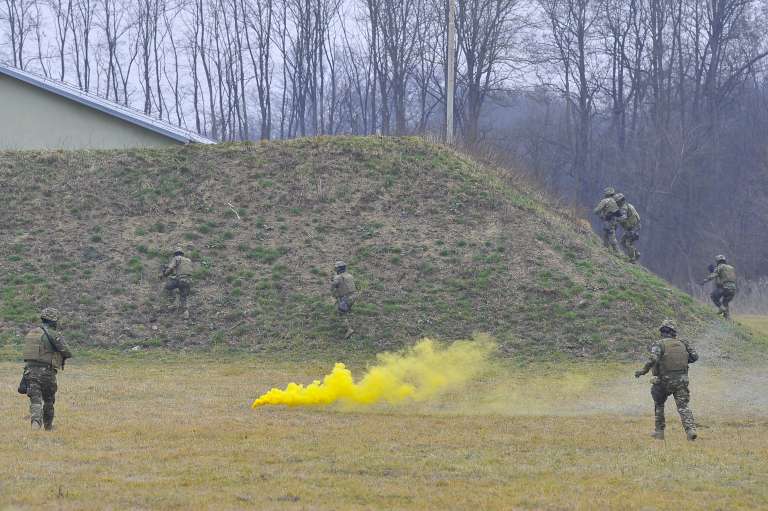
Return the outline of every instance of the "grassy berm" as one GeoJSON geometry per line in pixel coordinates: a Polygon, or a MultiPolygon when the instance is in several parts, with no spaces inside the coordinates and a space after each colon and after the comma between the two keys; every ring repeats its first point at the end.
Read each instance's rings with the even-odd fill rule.
{"type": "Polygon", "coordinates": [[[400,348],[425,335],[446,339],[467,338],[474,332],[487,332],[498,338],[502,352],[538,356],[637,357],[662,317],[675,317],[687,332],[701,331],[715,319],[689,297],[639,266],[630,265],[603,249],[587,223],[516,181],[513,173],[481,164],[449,149],[416,138],[338,137],[263,143],[106,152],[21,152],[0,154],[0,181],[2,187],[0,245],[0,330],[4,343],[15,344],[43,306],[57,306],[63,313],[67,338],[76,345],[127,347],[231,346],[248,350],[303,353],[370,352],[400,348]],[[186,324],[167,308],[158,274],[177,243],[197,262],[191,321],[186,324]],[[355,338],[345,342],[327,290],[334,260],[345,259],[362,292],[354,314],[355,338]]]}

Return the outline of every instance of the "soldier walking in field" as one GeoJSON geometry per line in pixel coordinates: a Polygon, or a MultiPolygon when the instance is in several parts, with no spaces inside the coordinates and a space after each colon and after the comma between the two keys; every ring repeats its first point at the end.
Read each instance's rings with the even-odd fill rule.
{"type": "Polygon", "coordinates": [[[623,231],[620,242],[622,248],[629,259],[629,262],[635,263],[640,258],[640,253],[634,245],[639,239],[639,233],[641,226],[639,214],[632,204],[626,201],[625,197],[622,193],[618,193],[613,197],[619,209],[619,213],[617,220],[623,231]]]}
{"type": "Polygon", "coordinates": [[[718,308],[719,313],[726,319],[730,318],[729,304],[734,298],[737,291],[736,274],[733,266],[727,264],[726,257],[722,255],[718,255],[715,259],[716,265],[710,275],[701,283],[702,285],[712,280],[715,280],[715,287],[710,296],[712,301],[718,308]]]}
{"type": "Polygon", "coordinates": [[[614,198],[616,193],[614,188],[607,186],[604,190],[604,197],[593,210],[594,214],[598,215],[602,223],[602,238],[605,247],[609,247],[618,253],[618,243],[616,237],[616,225],[619,214],[619,208],[614,198]]]}
{"type": "Polygon", "coordinates": [[[34,328],[26,335],[24,342],[23,356],[25,363],[24,373],[19,388],[19,393],[26,393],[30,401],[30,409],[31,425],[33,430],[39,430],[42,426],[46,430],[53,430],[55,396],[57,391],[57,371],[64,368],[65,361],[73,356],[61,336],[57,333],[58,325],[58,311],[53,308],[46,308],[40,313],[41,325],[34,328]]]}
{"type": "Polygon", "coordinates": [[[654,401],[655,409],[655,430],[651,436],[659,440],[664,440],[665,420],[664,409],[667,398],[672,395],[675,400],[682,424],[689,440],[694,441],[697,437],[697,433],[692,412],[689,407],[690,398],[688,372],[689,364],[698,361],[698,355],[693,347],[686,341],[678,338],[675,324],[670,320],[665,320],[661,325],[660,330],[662,338],[651,346],[649,360],[642,369],[635,372],[636,379],[652,370],[652,380],[651,395],[654,401]]]}
{"type": "Polygon", "coordinates": [[[351,274],[346,271],[346,263],[342,261],[337,261],[334,266],[335,272],[331,284],[331,292],[337,303],[337,310],[341,317],[346,328],[345,339],[350,337],[354,332],[350,324],[349,316],[356,298],[357,292],[354,280],[351,274]]]}
{"type": "Polygon", "coordinates": [[[184,319],[189,319],[188,301],[188,297],[191,291],[192,261],[188,258],[184,256],[184,252],[181,247],[177,247],[174,251],[173,257],[169,263],[162,272],[162,276],[167,278],[165,286],[165,290],[172,306],[175,301],[175,291],[178,290],[179,300],[179,310],[183,312],[184,319]]]}

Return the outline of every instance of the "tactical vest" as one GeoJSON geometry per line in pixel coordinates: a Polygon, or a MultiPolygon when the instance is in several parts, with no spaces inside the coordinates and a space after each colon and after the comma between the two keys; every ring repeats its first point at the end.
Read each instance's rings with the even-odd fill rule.
{"type": "Polygon", "coordinates": [[[347,273],[343,273],[337,276],[338,285],[336,288],[336,297],[342,297],[351,295],[356,292],[356,288],[353,277],[347,273]]]}
{"type": "Polygon", "coordinates": [[[626,218],[621,223],[622,227],[626,229],[632,229],[636,227],[640,223],[640,219],[639,215],[634,207],[630,204],[626,204],[625,208],[626,210],[626,218]]]}
{"type": "Polygon", "coordinates": [[[721,285],[721,286],[729,283],[732,284],[736,284],[736,276],[735,269],[731,266],[727,264],[720,264],[717,269],[717,275],[716,284],[721,285]]]}
{"type": "Polygon", "coordinates": [[[63,357],[55,348],[46,335],[42,328],[36,327],[27,334],[24,342],[23,357],[25,361],[36,362],[52,366],[56,369],[61,369],[63,357]]]}
{"type": "Polygon", "coordinates": [[[659,364],[659,375],[662,376],[687,373],[688,369],[688,352],[684,343],[677,339],[671,338],[667,338],[660,341],[663,351],[659,364]]]}
{"type": "Polygon", "coordinates": [[[193,272],[193,265],[192,261],[188,258],[181,255],[178,259],[178,264],[174,273],[178,276],[191,276],[193,272]]]}

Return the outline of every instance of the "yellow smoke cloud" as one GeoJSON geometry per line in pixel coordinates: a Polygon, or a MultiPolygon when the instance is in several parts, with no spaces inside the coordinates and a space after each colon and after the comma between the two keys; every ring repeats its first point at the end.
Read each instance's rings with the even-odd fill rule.
{"type": "Polygon", "coordinates": [[[358,383],[354,381],[351,371],[342,363],[336,363],[330,374],[306,386],[290,382],[284,390],[273,388],[254,401],[251,407],[255,408],[266,405],[306,406],[315,405],[326,405],[338,402],[350,404],[368,405],[380,402],[399,403],[408,400],[423,400],[445,391],[459,388],[485,369],[489,355],[495,346],[488,336],[477,336],[472,340],[457,341],[445,347],[430,339],[423,339],[411,348],[401,352],[379,354],[377,365],[371,366],[358,383]]]}

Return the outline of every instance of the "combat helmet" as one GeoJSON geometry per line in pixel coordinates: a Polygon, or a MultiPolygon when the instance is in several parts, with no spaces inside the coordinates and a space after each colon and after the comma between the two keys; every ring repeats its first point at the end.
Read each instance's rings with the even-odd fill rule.
{"type": "Polygon", "coordinates": [[[609,186],[609,187],[604,188],[604,196],[607,197],[612,197],[616,192],[614,188],[609,186]]]}
{"type": "Polygon", "coordinates": [[[671,320],[669,319],[665,319],[661,324],[659,330],[663,332],[663,331],[668,330],[676,333],[677,331],[675,323],[671,320]]]}
{"type": "Polygon", "coordinates": [[[719,264],[720,263],[725,263],[726,261],[726,257],[723,255],[717,255],[715,258],[715,262],[719,264]]]}
{"type": "Polygon", "coordinates": [[[174,250],[174,256],[177,255],[183,255],[184,253],[184,251],[182,247],[181,246],[177,246],[174,250]]]}
{"type": "Polygon", "coordinates": [[[59,313],[57,309],[50,307],[48,307],[43,309],[40,315],[41,320],[47,321],[52,323],[56,323],[58,321],[59,313]]]}
{"type": "Polygon", "coordinates": [[[616,202],[619,203],[625,200],[625,198],[624,194],[620,193],[618,193],[613,196],[613,197],[616,202]]]}
{"type": "Polygon", "coordinates": [[[337,271],[340,270],[345,270],[347,265],[346,264],[344,261],[339,260],[335,262],[334,267],[337,271]]]}

